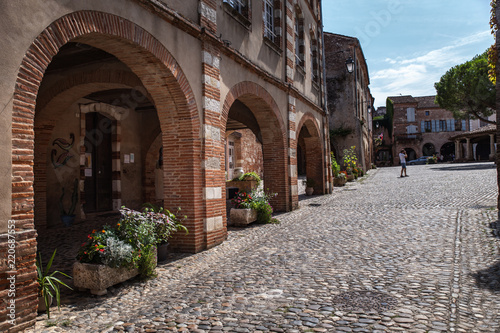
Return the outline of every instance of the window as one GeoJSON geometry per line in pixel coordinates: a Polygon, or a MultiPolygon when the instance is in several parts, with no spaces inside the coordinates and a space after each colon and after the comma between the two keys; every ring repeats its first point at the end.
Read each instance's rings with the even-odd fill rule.
{"type": "Polygon", "coordinates": [[[299,14],[301,12],[297,12],[296,16],[295,17],[294,27],[295,47],[295,62],[296,66],[303,68],[304,68],[304,39],[303,22],[303,18],[301,18],[299,14]]]}
{"type": "Polygon", "coordinates": [[[430,115],[430,111],[425,111],[425,116],[429,116],[430,115]]]}
{"type": "Polygon", "coordinates": [[[407,127],[407,134],[412,134],[417,133],[417,127],[414,125],[410,125],[408,126],[407,127]]]}
{"type": "Polygon", "coordinates": [[[439,130],[437,131],[443,131],[443,132],[447,131],[447,125],[446,120],[439,120],[439,130]]]}
{"type": "Polygon", "coordinates": [[[230,6],[234,8],[237,12],[246,17],[247,17],[248,13],[248,1],[246,0],[224,0],[224,2],[228,3],[230,6]]]}
{"type": "Polygon", "coordinates": [[[300,65],[301,61],[299,51],[300,40],[299,39],[299,24],[298,22],[299,20],[297,16],[295,19],[294,34],[295,32],[295,61],[296,65],[300,65]]]}
{"type": "Polygon", "coordinates": [[[423,128],[425,132],[431,132],[432,130],[432,128],[431,121],[425,121],[424,124],[423,128]]]}
{"type": "Polygon", "coordinates": [[[274,32],[275,31],[274,26],[274,9],[273,0],[265,0],[264,3],[264,36],[270,40],[275,43],[276,41],[276,36],[274,32]]]}
{"type": "Polygon", "coordinates": [[[410,122],[415,122],[415,108],[407,108],[407,121],[410,122]]]}

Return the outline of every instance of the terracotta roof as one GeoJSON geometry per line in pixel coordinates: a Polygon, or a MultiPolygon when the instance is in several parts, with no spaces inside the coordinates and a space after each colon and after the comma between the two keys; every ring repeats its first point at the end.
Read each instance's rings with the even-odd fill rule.
{"type": "Polygon", "coordinates": [[[456,139],[469,137],[473,137],[480,136],[486,134],[492,134],[496,133],[496,125],[494,124],[489,124],[489,125],[481,127],[471,131],[461,133],[461,134],[450,137],[451,140],[456,139]]]}
{"type": "Polygon", "coordinates": [[[399,104],[412,103],[416,103],[416,102],[415,98],[410,95],[406,95],[404,96],[396,96],[388,97],[393,103],[394,104],[399,104]]]}

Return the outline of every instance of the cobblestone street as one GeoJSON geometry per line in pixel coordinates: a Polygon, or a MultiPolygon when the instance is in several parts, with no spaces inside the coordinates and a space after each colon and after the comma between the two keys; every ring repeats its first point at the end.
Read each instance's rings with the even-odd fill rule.
{"type": "Polygon", "coordinates": [[[492,233],[497,220],[496,200],[497,194],[495,165],[491,163],[408,166],[408,177],[399,178],[400,167],[371,170],[367,176],[334,191],[332,195],[309,197],[303,200],[299,210],[277,216],[281,223],[276,225],[257,225],[244,229],[230,229],[228,241],[215,248],[195,255],[179,255],[177,260],[157,266],[158,278],[146,282],[130,281],[110,290],[108,295],[99,297],[80,293],[75,301],[64,305],[59,313],[54,307],[52,320],[48,323],[45,315],[38,315],[36,332],[110,332],[114,331],[139,332],[440,332],[500,332],[500,239],[492,233]]]}

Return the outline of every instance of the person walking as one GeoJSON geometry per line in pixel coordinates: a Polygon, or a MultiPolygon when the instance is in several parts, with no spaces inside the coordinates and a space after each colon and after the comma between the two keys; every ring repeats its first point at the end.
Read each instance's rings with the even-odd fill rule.
{"type": "Polygon", "coordinates": [[[404,177],[407,177],[406,165],[406,161],[407,155],[405,150],[403,148],[399,154],[399,157],[402,169],[401,168],[401,173],[400,177],[403,177],[403,171],[404,173],[404,177]]]}

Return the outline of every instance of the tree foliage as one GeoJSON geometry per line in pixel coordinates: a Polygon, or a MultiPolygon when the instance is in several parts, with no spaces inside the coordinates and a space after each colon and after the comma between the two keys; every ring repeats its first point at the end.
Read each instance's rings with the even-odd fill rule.
{"type": "Polygon", "coordinates": [[[490,80],[488,76],[489,71],[488,60],[488,51],[476,56],[471,60],[456,66],[447,71],[441,78],[439,82],[435,83],[435,87],[437,92],[436,101],[442,108],[452,111],[456,119],[479,119],[485,122],[495,124],[496,122],[486,119],[493,114],[496,107],[496,91],[495,86],[490,80]]]}

